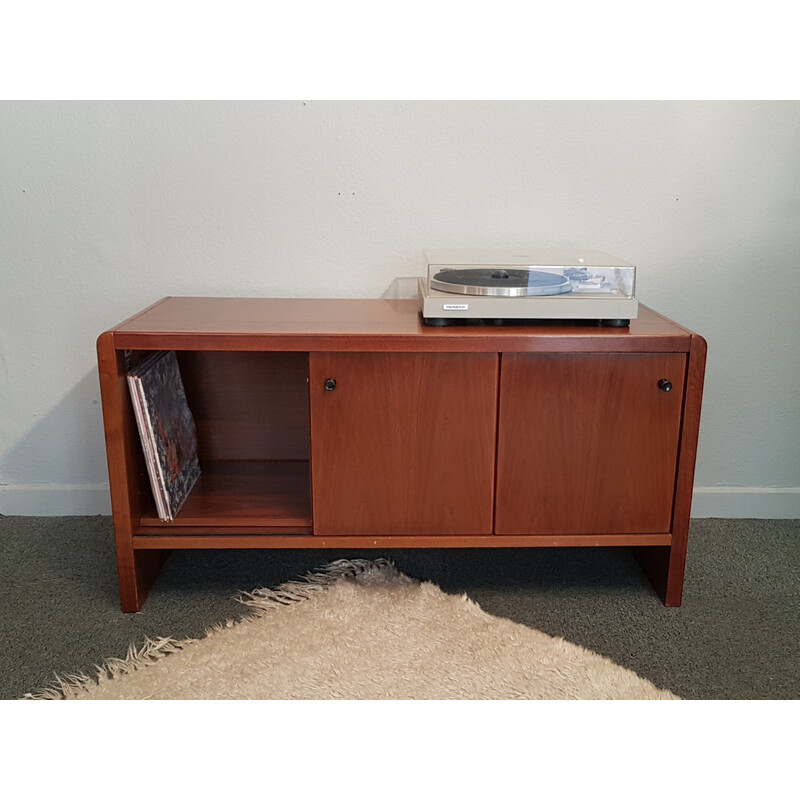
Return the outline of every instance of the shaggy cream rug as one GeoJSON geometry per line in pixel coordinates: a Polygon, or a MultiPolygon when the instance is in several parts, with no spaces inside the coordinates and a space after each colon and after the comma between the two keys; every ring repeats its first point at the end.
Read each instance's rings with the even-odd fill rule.
{"type": "Polygon", "coordinates": [[[97,677],[69,676],[43,691],[25,696],[30,699],[679,699],[629,670],[576,645],[486,613],[466,596],[450,596],[433,584],[410,579],[385,560],[336,561],[301,580],[247,594],[239,599],[252,610],[243,620],[219,625],[197,640],[154,639],[138,650],[132,647],[126,660],[113,659],[97,669],[97,677]]]}

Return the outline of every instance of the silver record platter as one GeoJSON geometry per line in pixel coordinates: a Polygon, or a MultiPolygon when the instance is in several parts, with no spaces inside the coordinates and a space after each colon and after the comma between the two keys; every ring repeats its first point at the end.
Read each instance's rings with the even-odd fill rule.
{"type": "Polygon", "coordinates": [[[432,276],[430,280],[431,288],[452,293],[481,296],[513,297],[528,296],[549,296],[571,292],[572,288],[569,278],[565,276],[533,269],[523,268],[488,267],[478,268],[445,269],[432,276]]]}

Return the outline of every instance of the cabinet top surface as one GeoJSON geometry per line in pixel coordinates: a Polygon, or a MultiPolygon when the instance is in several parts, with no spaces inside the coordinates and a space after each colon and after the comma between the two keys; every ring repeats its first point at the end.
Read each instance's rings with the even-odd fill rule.
{"type": "Polygon", "coordinates": [[[639,305],[639,315],[628,328],[605,328],[592,325],[550,323],[500,327],[485,325],[455,326],[440,328],[425,326],[420,318],[418,300],[359,299],[239,298],[167,297],[113,328],[116,349],[271,349],[294,350],[327,349],[394,349],[429,351],[505,351],[562,349],[593,349],[608,350],[689,349],[692,333],[644,306],[639,305]]]}

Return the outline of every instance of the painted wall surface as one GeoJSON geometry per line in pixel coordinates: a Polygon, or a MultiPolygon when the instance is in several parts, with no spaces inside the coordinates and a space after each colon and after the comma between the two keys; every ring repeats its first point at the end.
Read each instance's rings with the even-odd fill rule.
{"type": "Polygon", "coordinates": [[[360,102],[0,102],[0,513],[71,514],[108,512],[107,477],[94,346],[98,334],[164,295],[372,297],[404,294],[424,268],[423,248],[565,246],[604,250],[638,265],[638,299],[706,337],[709,356],[696,479],[695,516],[800,516],[800,102],[360,102]]]}

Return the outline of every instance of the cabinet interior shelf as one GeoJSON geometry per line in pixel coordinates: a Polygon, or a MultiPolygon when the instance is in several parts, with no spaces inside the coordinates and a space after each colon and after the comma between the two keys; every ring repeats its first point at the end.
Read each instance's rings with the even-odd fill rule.
{"type": "Polygon", "coordinates": [[[141,515],[140,527],[157,528],[161,532],[188,527],[217,528],[262,527],[268,530],[290,528],[296,533],[310,533],[312,528],[309,465],[308,461],[211,461],[202,464],[200,477],[174,520],[170,522],[160,521],[153,508],[141,515]]]}

